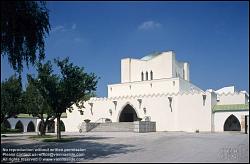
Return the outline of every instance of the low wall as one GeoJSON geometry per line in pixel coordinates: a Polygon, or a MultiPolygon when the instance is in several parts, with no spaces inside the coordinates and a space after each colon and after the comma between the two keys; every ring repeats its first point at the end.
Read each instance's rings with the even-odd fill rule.
{"type": "Polygon", "coordinates": [[[146,121],[138,121],[134,122],[134,132],[142,133],[151,132],[156,132],[156,122],[146,121]]]}
{"type": "Polygon", "coordinates": [[[118,123],[120,122],[106,123],[87,123],[83,122],[78,128],[80,133],[82,132],[97,131],[128,131],[140,133],[153,132],[157,131],[156,130],[156,122],[146,121],[138,121],[134,122],[124,122],[118,123]]]}
{"type": "Polygon", "coordinates": [[[80,133],[83,132],[88,132],[89,131],[100,124],[101,123],[88,123],[82,122],[78,127],[80,133]]]}

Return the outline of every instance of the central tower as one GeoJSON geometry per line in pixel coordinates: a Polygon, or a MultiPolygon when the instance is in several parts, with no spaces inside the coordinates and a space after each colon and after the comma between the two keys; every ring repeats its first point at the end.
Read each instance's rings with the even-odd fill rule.
{"type": "Polygon", "coordinates": [[[121,60],[121,83],[133,82],[140,81],[148,80],[161,79],[172,78],[179,77],[184,79],[185,80],[189,81],[189,66],[187,62],[178,62],[175,58],[175,53],[172,51],[168,51],[166,52],[156,53],[145,56],[143,58],[139,59],[126,58],[121,60]]]}

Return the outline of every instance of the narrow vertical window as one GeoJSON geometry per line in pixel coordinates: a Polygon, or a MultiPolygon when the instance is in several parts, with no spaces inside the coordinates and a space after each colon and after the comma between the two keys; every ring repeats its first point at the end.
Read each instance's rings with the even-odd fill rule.
{"type": "Polygon", "coordinates": [[[148,80],[148,72],[146,72],[146,80],[148,80]]]}
{"type": "Polygon", "coordinates": [[[151,80],[153,80],[153,72],[151,70],[150,75],[151,80]]]}
{"type": "Polygon", "coordinates": [[[145,80],[144,79],[144,75],[142,71],[141,73],[141,81],[145,80]]]}
{"type": "Polygon", "coordinates": [[[183,68],[183,79],[185,79],[185,70],[183,68]]]}

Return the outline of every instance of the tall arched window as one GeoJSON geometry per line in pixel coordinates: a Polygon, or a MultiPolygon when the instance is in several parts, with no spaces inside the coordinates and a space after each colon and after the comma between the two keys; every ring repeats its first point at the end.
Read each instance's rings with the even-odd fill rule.
{"type": "Polygon", "coordinates": [[[148,72],[146,72],[146,80],[148,80],[148,72]]]}
{"type": "Polygon", "coordinates": [[[144,75],[142,71],[141,73],[141,81],[145,80],[144,79],[144,75]]]}
{"type": "Polygon", "coordinates": [[[150,79],[153,80],[153,72],[151,70],[150,75],[150,79]]]}

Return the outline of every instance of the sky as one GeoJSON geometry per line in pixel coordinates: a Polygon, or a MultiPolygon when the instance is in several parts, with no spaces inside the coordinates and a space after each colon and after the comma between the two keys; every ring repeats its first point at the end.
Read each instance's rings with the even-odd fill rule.
{"type": "MultiPolygon", "coordinates": [[[[46,60],[52,60],[58,57],[62,59],[69,56],[70,61],[79,66],[89,73],[94,72],[100,79],[98,83],[96,92],[98,97],[102,97],[107,96],[107,85],[110,84],[120,83],[120,63],[122,58],[135,58],[139,59],[151,53],[172,50],[175,52],[177,61],[187,61],[190,65],[190,78],[192,83],[204,90],[212,88],[216,90],[226,86],[234,85],[237,90],[245,90],[249,92],[249,7],[249,2],[67,2],[63,2],[47,2],[47,6],[49,13],[51,28],[50,34],[46,38],[46,60]]],[[[14,72],[9,65],[7,58],[1,56],[1,81],[11,76],[14,72]]],[[[36,74],[35,70],[31,65],[28,70],[26,66],[22,74],[23,84],[25,86],[27,82],[26,73],[36,74]]]]}

